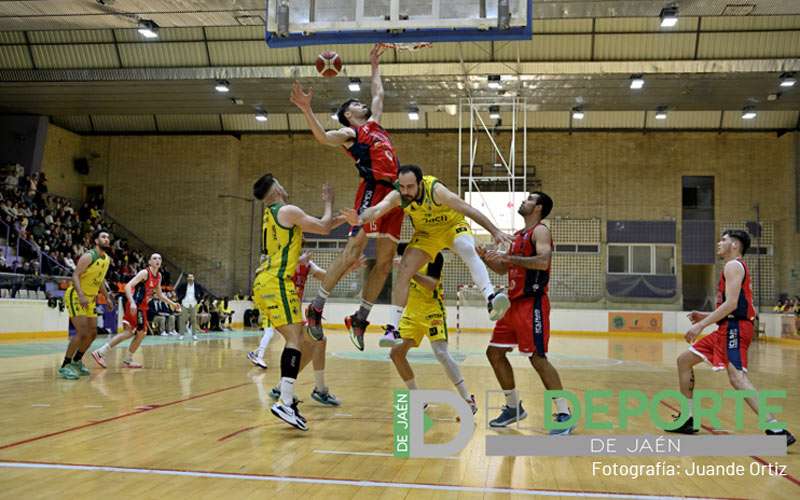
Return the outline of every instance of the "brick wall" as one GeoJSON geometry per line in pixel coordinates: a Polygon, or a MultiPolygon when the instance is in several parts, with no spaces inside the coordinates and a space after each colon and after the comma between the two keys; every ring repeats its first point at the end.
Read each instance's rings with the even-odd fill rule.
{"type": "MultiPolygon", "coordinates": [[[[262,173],[273,172],[289,191],[292,201],[312,213],[321,212],[320,185],[327,180],[337,189],[337,207],[350,206],[358,180],[349,158],[338,149],[317,144],[309,134],[287,135],[245,135],[238,139],[226,136],[172,136],[84,137],[80,151],[91,158],[92,172],[87,181],[105,184],[110,212],[155,247],[162,249],[196,272],[213,276],[213,286],[227,292],[247,289],[251,231],[249,203],[216,198],[221,193],[250,196],[251,185],[262,173]]],[[[800,294],[790,276],[790,269],[800,267],[800,235],[794,231],[794,140],[791,133],[779,138],[773,133],[529,133],[529,163],[543,183],[543,187],[555,200],[554,216],[608,220],[681,219],[681,175],[714,175],[716,180],[716,215],[718,220],[753,220],[752,205],[760,202],[762,219],[775,224],[776,289],[800,294]]],[[[392,135],[402,163],[416,163],[457,190],[457,133],[397,133],[392,135]]],[[[500,134],[498,141],[507,144],[508,134],[500,134]]],[[[261,219],[258,207],[255,224],[261,219]]]]}
{"type": "Polygon", "coordinates": [[[78,199],[81,195],[81,188],[85,180],[84,176],[78,175],[74,170],[73,163],[74,159],[80,157],[82,141],[81,136],[51,124],[49,124],[47,133],[42,162],[42,171],[47,174],[49,191],[69,198],[78,199]]]}

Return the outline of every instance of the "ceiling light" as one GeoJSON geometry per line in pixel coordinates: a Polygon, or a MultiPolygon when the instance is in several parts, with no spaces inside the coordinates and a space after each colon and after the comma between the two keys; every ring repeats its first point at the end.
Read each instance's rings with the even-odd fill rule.
{"type": "Polygon", "coordinates": [[[348,85],[348,89],[352,92],[360,92],[361,88],[360,87],[360,79],[358,78],[351,78],[349,83],[348,85]]]}
{"type": "Polygon", "coordinates": [[[419,108],[415,106],[411,106],[408,112],[408,116],[409,120],[415,121],[419,120],[419,108]]]}
{"type": "Polygon", "coordinates": [[[655,119],[660,120],[666,120],[667,118],[667,111],[666,107],[662,106],[659,106],[656,111],[655,115],[655,119]]]}
{"type": "Polygon", "coordinates": [[[151,39],[158,38],[159,27],[154,21],[150,20],[141,20],[138,24],[138,32],[146,38],[151,39]]]}
{"type": "Polygon", "coordinates": [[[265,122],[268,120],[268,116],[267,112],[262,109],[257,109],[256,112],[255,117],[256,121],[261,122],[265,122]]]}
{"type": "Polygon", "coordinates": [[[489,106],[489,116],[490,118],[495,120],[500,119],[501,115],[500,114],[499,106],[495,105],[491,105],[493,106],[489,106]]]}
{"type": "Polygon", "coordinates": [[[667,27],[673,27],[677,24],[678,20],[678,6],[670,6],[662,9],[659,16],[661,20],[660,25],[662,28],[667,27]]]}
{"type": "Polygon", "coordinates": [[[783,73],[779,78],[781,87],[792,87],[797,84],[797,80],[794,73],[783,73]]]}
{"type": "Polygon", "coordinates": [[[583,107],[576,107],[572,109],[572,118],[575,120],[581,120],[584,118],[585,114],[582,108],[583,107]]]}
{"type": "Polygon", "coordinates": [[[636,90],[643,88],[645,82],[642,75],[632,75],[630,78],[630,88],[636,90]]]}
{"type": "Polygon", "coordinates": [[[747,107],[743,108],[741,118],[744,120],[751,120],[756,118],[757,114],[755,110],[751,107],[747,107]]]}
{"type": "Polygon", "coordinates": [[[230,91],[230,85],[228,81],[224,80],[218,80],[215,86],[215,90],[218,92],[222,93],[226,93],[230,91]]]}
{"type": "Polygon", "coordinates": [[[488,78],[488,87],[491,89],[500,89],[501,87],[501,76],[499,75],[488,75],[487,80],[488,78]]]}

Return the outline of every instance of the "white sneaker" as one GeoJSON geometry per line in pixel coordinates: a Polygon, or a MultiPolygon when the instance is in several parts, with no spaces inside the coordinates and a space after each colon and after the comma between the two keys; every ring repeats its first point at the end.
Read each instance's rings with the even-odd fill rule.
{"type": "Polygon", "coordinates": [[[510,307],[511,304],[507,294],[503,292],[496,292],[489,297],[488,308],[490,320],[497,321],[502,318],[510,307]]]}
{"type": "Polygon", "coordinates": [[[308,427],[304,418],[299,414],[296,403],[291,406],[286,406],[280,401],[272,405],[271,411],[274,415],[290,425],[300,430],[307,431],[308,427]]]}
{"type": "Polygon", "coordinates": [[[184,335],[180,335],[179,338],[179,340],[184,340],[184,335]]]}
{"type": "Polygon", "coordinates": [[[173,330],[174,331],[169,332],[169,335],[172,336],[177,336],[179,335],[178,332],[173,330]]]}
{"type": "Polygon", "coordinates": [[[162,336],[168,336],[170,335],[166,332],[163,332],[159,335],[162,336]]]}
{"type": "Polygon", "coordinates": [[[198,336],[196,335],[192,335],[192,339],[195,341],[199,340],[198,336]]]}

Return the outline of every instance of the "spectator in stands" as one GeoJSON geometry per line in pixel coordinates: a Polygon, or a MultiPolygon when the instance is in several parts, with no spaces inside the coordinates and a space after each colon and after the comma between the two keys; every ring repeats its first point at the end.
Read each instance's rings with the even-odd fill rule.
{"type": "Polygon", "coordinates": [[[232,330],[231,326],[232,324],[233,310],[230,304],[229,296],[218,301],[217,307],[219,312],[220,318],[220,324],[221,330],[232,330]]]}
{"type": "Polygon", "coordinates": [[[190,333],[187,330],[187,319],[190,323],[191,333],[193,340],[197,340],[196,334],[199,329],[197,317],[197,307],[206,295],[205,291],[200,285],[195,283],[195,278],[193,274],[188,274],[186,281],[179,284],[175,291],[178,301],[182,307],[179,322],[179,331],[181,340],[190,333]]]}

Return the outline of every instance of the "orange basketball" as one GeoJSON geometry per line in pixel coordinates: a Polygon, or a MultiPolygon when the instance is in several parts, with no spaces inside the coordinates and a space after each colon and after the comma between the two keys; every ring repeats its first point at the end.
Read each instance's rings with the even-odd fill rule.
{"type": "Polygon", "coordinates": [[[337,76],[342,68],[342,61],[340,56],[334,51],[325,51],[319,55],[316,61],[316,69],[322,76],[327,78],[337,76]]]}

